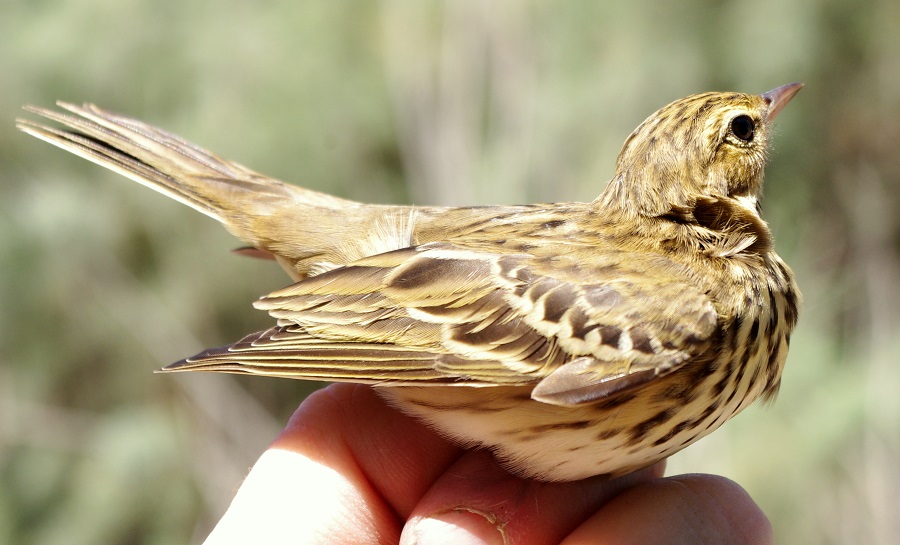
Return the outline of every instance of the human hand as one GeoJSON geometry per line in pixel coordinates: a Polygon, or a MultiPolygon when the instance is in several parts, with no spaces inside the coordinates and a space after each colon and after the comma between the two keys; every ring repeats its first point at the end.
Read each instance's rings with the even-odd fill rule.
{"type": "Polygon", "coordinates": [[[486,451],[465,451],[449,443],[425,426],[387,406],[368,386],[336,384],[312,394],[297,410],[282,433],[254,466],[225,515],[205,543],[211,545],[230,543],[373,544],[586,544],[770,544],[773,540],[771,526],[760,509],[737,483],[713,475],[686,475],[662,478],[664,463],[613,480],[593,478],[575,482],[547,483],[522,479],[505,472],[486,451]]]}

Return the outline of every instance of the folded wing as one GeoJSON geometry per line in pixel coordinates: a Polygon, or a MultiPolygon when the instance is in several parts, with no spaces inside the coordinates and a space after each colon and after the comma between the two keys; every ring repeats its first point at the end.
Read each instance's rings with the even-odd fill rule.
{"type": "Polygon", "coordinates": [[[534,399],[560,405],[587,403],[668,373],[705,351],[719,321],[710,298],[684,280],[659,274],[659,264],[642,263],[642,255],[609,254],[608,262],[584,264],[572,259],[474,251],[442,242],[372,256],[299,282],[262,298],[254,305],[278,319],[277,327],[249,336],[234,345],[209,350],[165,368],[169,370],[208,370],[390,385],[454,384],[464,386],[535,385],[534,399]]]}

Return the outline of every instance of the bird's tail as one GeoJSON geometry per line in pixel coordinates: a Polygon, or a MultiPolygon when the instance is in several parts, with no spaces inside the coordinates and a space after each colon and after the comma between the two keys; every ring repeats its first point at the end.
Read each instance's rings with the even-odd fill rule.
{"type": "Polygon", "coordinates": [[[131,118],[110,112],[91,104],[77,105],[59,102],[59,106],[70,113],[65,113],[35,106],[25,106],[26,110],[61,124],[65,128],[55,128],[25,119],[17,120],[17,127],[25,132],[123,175],[189,206],[219,221],[248,243],[255,244],[253,233],[248,233],[242,224],[249,216],[266,215],[272,208],[304,204],[333,209],[345,207],[349,202],[335,197],[283,183],[255,172],[239,164],[222,159],[210,152],[166,131],[131,118]]]}
{"type": "MultiPolygon", "coordinates": [[[[278,181],[255,172],[241,165],[224,159],[171,133],[131,118],[107,111],[90,104],[81,106],[60,102],[59,106],[67,113],[28,105],[24,109],[63,125],[60,129],[25,119],[17,120],[18,129],[112,170],[183,203],[219,221],[233,234],[258,251],[250,250],[249,255],[274,257],[295,280],[317,271],[321,263],[344,263],[367,254],[370,249],[364,242],[347,240],[347,233],[364,233],[386,215],[386,208],[364,205],[278,181]]],[[[389,222],[403,232],[387,249],[408,245],[409,212],[401,211],[389,222]]]]}

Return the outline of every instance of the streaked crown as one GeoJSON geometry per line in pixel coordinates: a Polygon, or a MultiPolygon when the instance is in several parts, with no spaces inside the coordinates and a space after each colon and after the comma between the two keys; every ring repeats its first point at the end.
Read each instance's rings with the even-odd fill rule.
{"type": "Polygon", "coordinates": [[[616,174],[600,201],[618,204],[642,215],[658,216],[676,208],[689,207],[700,197],[747,197],[754,203],[761,191],[772,122],[780,110],[803,85],[795,82],[760,95],[712,92],[689,96],[669,104],[647,118],[627,139],[617,159],[616,174]]]}

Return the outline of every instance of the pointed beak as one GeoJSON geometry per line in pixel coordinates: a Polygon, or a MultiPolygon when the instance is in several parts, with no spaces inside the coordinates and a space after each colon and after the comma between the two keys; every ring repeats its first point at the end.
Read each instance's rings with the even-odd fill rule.
{"type": "Polygon", "coordinates": [[[769,106],[767,114],[767,120],[772,121],[782,109],[804,85],[803,83],[793,83],[784,85],[762,94],[761,96],[769,106]]]}

